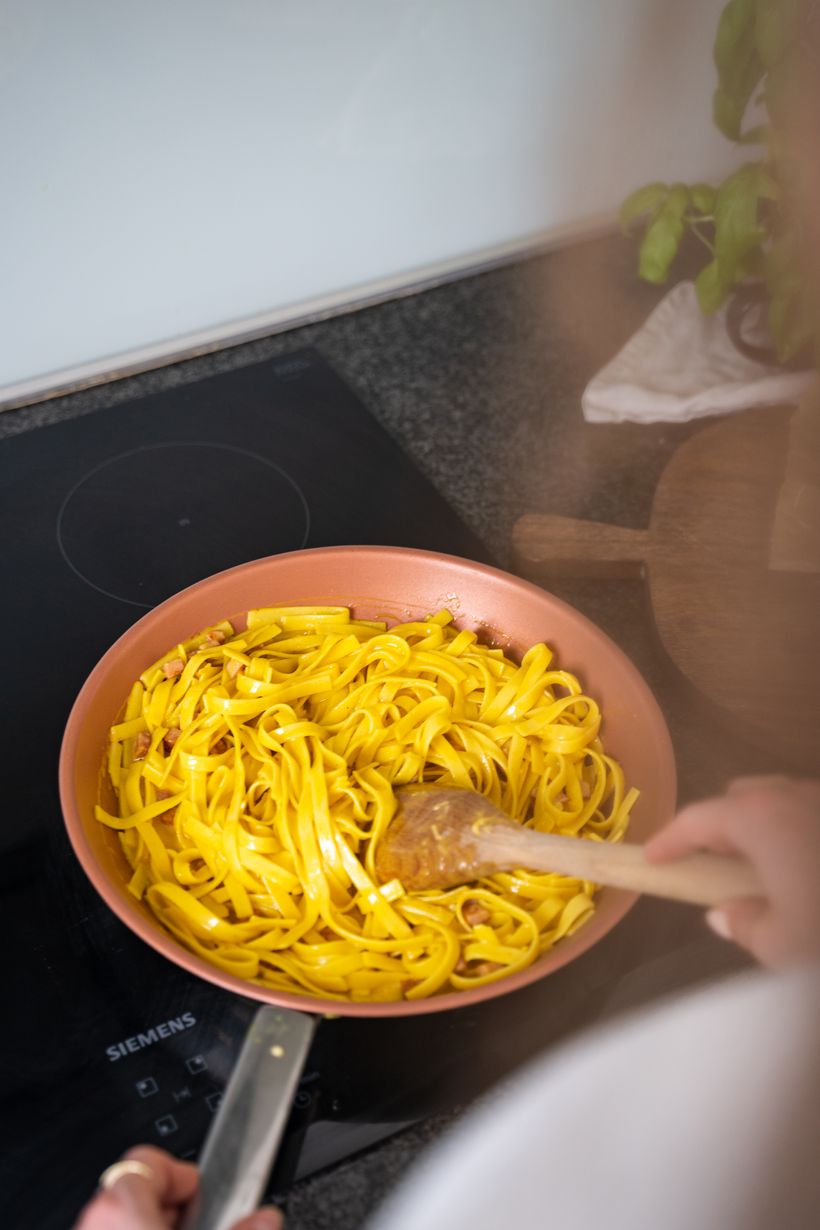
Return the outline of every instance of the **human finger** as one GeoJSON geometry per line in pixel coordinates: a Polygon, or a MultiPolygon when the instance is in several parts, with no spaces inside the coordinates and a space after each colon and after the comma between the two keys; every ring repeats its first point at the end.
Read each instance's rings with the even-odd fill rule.
{"type": "Polygon", "coordinates": [[[256,1210],[236,1223],[230,1230],[282,1230],[284,1223],[283,1215],[279,1210],[273,1207],[267,1207],[256,1210]]]}
{"type": "Polygon", "coordinates": [[[72,1230],[139,1230],[129,1213],[125,1212],[112,1190],[98,1192],[81,1212],[72,1230]]]}
{"type": "Polygon", "coordinates": [[[720,798],[700,801],[686,806],[662,829],[649,840],[644,847],[645,855],[650,862],[664,862],[673,860],[704,849],[718,853],[729,854],[737,849],[730,832],[730,817],[742,805],[739,800],[720,798]]]}
{"type": "Polygon", "coordinates": [[[792,780],[784,776],[772,774],[772,775],[743,776],[733,779],[726,788],[726,795],[737,795],[761,791],[789,791],[793,785],[792,780]]]}
{"type": "Polygon", "coordinates": [[[820,806],[820,780],[805,778],[792,778],[781,775],[742,776],[731,781],[727,787],[727,794],[734,795],[753,793],[762,793],[781,799],[785,797],[793,799],[798,798],[809,805],[820,806]]]}
{"type": "Polygon", "coordinates": [[[706,922],[714,932],[723,938],[732,941],[747,951],[764,965],[776,964],[779,957],[777,949],[777,930],[771,905],[764,898],[748,897],[734,899],[709,910],[706,915],[706,922]]]}
{"type": "Polygon", "coordinates": [[[86,1208],[77,1226],[77,1230],[160,1230],[171,1223],[177,1210],[189,1201],[197,1187],[197,1167],[176,1160],[166,1153],[151,1146],[140,1145],[129,1149],[122,1158],[104,1171],[100,1181],[102,1189],[86,1208]]]}
{"type": "Polygon", "coordinates": [[[195,1193],[198,1182],[198,1172],[196,1166],[188,1162],[179,1161],[166,1152],[150,1145],[137,1145],[128,1150],[124,1155],[125,1160],[134,1160],[146,1165],[153,1175],[152,1187],[156,1198],[162,1206],[174,1206],[188,1203],[195,1193]]]}
{"type": "Polygon", "coordinates": [[[145,1164],[135,1158],[121,1158],[106,1169],[100,1176],[98,1191],[83,1210],[75,1226],[75,1230],[162,1230],[170,1224],[157,1195],[155,1174],[145,1164]]]}

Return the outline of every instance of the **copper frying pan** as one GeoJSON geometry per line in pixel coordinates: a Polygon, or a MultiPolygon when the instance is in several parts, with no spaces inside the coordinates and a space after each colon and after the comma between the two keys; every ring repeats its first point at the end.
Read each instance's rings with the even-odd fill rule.
{"type": "Polygon", "coordinates": [[[98,892],[122,921],[159,952],[188,971],[236,993],[266,1003],[255,1018],[203,1152],[200,1205],[186,1223],[186,1230],[220,1230],[257,1205],[318,1017],[312,1014],[381,1017],[437,1012],[495,997],[533,982],[576,958],[609,931],[635,902],[635,894],[603,888],[592,920],[525,970],[476,991],[444,994],[425,1001],[386,1003],[346,1003],[274,991],[223,972],[185,950],[125,888],[129,872],[116,835],[94,821],[93,809],[103,787],[102,768],[108,732],[134,679],[168,647],[208,625],[260,605],[333,604],[349,606],[357,617],[402,622],[447,606],[459,623],[518,656],[536,641],[545,640],[554,648],[561,666],[577,674],[602,707],[606,747],[622,762],[628,780],[642,791],[631,822],[630,839],[644,842],[675,810],[676,772],[670,737],[660,709],[635,667],[599,629],[569,606],[529,583],[485,565],[422,550],[380,547],[340,547],[300,551],[254,561],[210,577],[172,597],[134,624],[101,659],[81,690],[67,723],[60,756],[60,795],[66,825],[75,853],[98,892]]]}

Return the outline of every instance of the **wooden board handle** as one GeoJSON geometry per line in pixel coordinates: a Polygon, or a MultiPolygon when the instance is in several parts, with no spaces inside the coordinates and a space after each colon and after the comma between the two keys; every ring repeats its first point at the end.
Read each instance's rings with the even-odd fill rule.
{"type": "Polygon", "coordinates": [[[650,553],[650,531],[555,515],[527,514],[517,521],[513,530],[513,548],[518,568],[528,575],[547,576],[635,577],[641,575],[650,553]]]}
{"type": "Polygon", "coordinates": [[[481,856],[503,867],[554,872],[604,885],[705,906],[717,905],[732,898],[765,895],[754,868],[744,860],[703,853],[686,857],[671,863],[656,864],[648,862],[641,845],[627,843],[617,844],[539,833],[526,829],[515,832],[507,824],[496,827],[484,826],[476,836],[481,856]]]}

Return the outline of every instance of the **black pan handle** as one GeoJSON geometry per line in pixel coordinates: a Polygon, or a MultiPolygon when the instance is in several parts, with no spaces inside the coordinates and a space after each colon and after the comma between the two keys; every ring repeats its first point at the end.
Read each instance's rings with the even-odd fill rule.
{"type": "Polygon", "coordinates": [[[256,1012],[201,1155],[199,1190],[182,1221],[181,1230],[228,1230],[234,1222],[257,1209],[291,1109],[292,1103],[318,1021],[305,1014],[266,1006],[256,1012]]]}

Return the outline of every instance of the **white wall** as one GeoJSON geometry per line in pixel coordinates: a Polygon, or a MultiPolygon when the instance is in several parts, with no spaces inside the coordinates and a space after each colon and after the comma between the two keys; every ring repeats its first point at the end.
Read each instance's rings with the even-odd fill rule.
{"type": "Polygon", "coordinates": [[[0,246],[0,398],[32,393],[76,366],[105,367],[139,347],[157,356],[198,330],[202,340],[249,326],[245,319],[267,312],[270,325],[322,302],[351,301],[385,279],[400,286],[438,262],[472,264],[494,248],[597,217],[643,179],[715,175],[733,155],[710,127],[711,44],[720,0],[225,0],[0,0],[0,167],[3,181],[0,246]]]}

